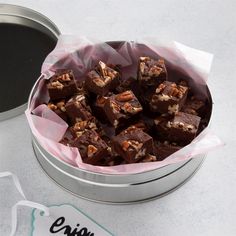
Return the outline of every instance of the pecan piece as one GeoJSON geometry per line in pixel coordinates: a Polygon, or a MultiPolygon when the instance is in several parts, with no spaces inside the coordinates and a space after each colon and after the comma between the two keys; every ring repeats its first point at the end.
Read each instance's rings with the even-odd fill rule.
{"type": "Polygon", "coordinates": [[[117,95],[116,95],[115,99],[120,102],[125,102],[130,101],[134,98],[132,92],[130,91],[126,91],[122,93],[121,93],[117,95]]]}
{"type": "Polygon", "coordinates": [[[69,75],[70,74],[64,74],[60,76],[59,75],[58,80],[61,82],[71,81],[71,79],[69,75]]]}
{"type": "Polygon", "coordinates": [[[104,87],[105,86],[105,82],[101,79],[100,78],[96,78],[92,81],[99,87],[104,87]]]}
{"type": "Polygon", "coordinates": [[[57,108],[57,106],[56,105],[52,103],[48,103],[48,105],[47,105],[49,109],[53,110],[54,112],[57,108]]]}
{"type": "Polygon", "coordinates": [[[88,157],[92,157],[98,150],[94,145],[88,145],[87,151],[87,155],[88,157]]]}
{"type": "Polygon", "coordinates": [[[65,106],[65,100],[63,100],[57,103],[57,107],[62,111],[65,112],[66,111],[65,106]]]}
{"type": "Polygon", "coordinates": [[[59,89],[63,89],[64,85],[58,81],[53,82],[51,83],[52,87],[58,88],[59,89]]]}

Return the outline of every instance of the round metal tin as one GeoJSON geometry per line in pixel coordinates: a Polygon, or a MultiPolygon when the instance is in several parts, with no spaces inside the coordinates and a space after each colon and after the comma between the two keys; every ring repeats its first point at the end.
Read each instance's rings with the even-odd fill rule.
{"type": "Polygon", "coordinates": [[[1,35],[0,48],[1,53],[0,58],[1,63],[0,67],[1,69],[0,92],[0,121],[13,117],[22,113],[27,107],[27,103],[28,95],[32,87],[35,82],[35,78],[39,77],[41,65],[46,56],[55,46],[60,33],[57,27],[45,16],[35,11],[24,7],[6,4],[0,4],[0,31],[1,35]]]}
{"type": "MultiPolygon", "coordinates": [[[[66,190],[77,196],[93,201],[114,204],[128,204],[146,201],[160,197],[173,191],[184,184],[200,167],[206,155],[200,155],[195,158],[149,171],[135,174],[120,175],[116,174],[102,174],[81,169],[70,165],[49,153],[41,146],[36,137],[32,133],[32,142],[34,151],[38,161],[42,168],[51,179],[66,190]]],[[[31,100],[37,89],[37,88],[40,77],[33,88],[29,97],[28,106],[31,102],[31,100]]],[[[115,48],[118,48],[121,42],[107,42],[115,48]]],[[[210,99],[210,103],[212,104],[210,92],[207,88],[210,99]]]]}

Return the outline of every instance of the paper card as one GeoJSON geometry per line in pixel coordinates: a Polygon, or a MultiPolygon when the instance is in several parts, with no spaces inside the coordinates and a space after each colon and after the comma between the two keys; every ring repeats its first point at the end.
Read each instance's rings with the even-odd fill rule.
{"type": "Polygon", "coordinates": [[[114,235],[102,226],[96,222],[90,217],[88,216],[79,209],[71,205],[67,204],[63,204],[61,205],[57,205],[49,206],[49,210],[50,214],[49,216],[45,216],[43,212],[39,210],[34,209],[32,212],[32,224],[31,236],[91,236],[109,236],[114,235]]]}

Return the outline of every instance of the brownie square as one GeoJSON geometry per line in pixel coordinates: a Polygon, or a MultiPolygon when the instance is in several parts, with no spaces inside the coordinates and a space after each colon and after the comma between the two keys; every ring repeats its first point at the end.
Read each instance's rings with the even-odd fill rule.
{"type": "Polygon", "coordinates": [[[49,109],[51,109],[53,111],[65,121],[69,120],[68,119],[66,112],[65,104],[65,100],[63,98],[62,100],[55,102],[50,101],[47,105],[49,109]]]}
{"type": "Polygon", "coordinates": [[[141,105],[136,97],[132,91],[129,90],[122,93],[110,96],[105,102],[104,109],[106,116],[109,121],[115,128],[117,127],[124,122],[132,117],[133,117],[139,113],[143,110],[141,105]]]}
{"type": "Polygon", "coordinates": [[[92,130],[85,130],[80,133],[80,136],[77,132],[77,136],[71,144],[71,146],[76,147],[78,148],[82,158],[83,162],[90,164],[95,165],[98,163],[109,154],[107,144],[101,139],[96,131],[92,130]]]}
{"type": "Polygon", "coordinates": [[[83,120],[87,120],[93,117],[91,113],[91,109],[86,100],[86,98],[83,94],[79,94],[74,96],[66,103],[66,105],[65,106],[67,114],[70,117],[71,121],[73,124],[79,121],[83,120]]]}
{"type": "Polygon", "coordinates": [[[113,138],[113,147],[115,151],[129,163],[133,163],[137,162],[146,155],[153,152],[153,140],[151,136],[144,132],[140,129],[133,126],[131,126],[113,138]]]}
{"type": "Polygon", "coordinates": [[[162,140],[166,141],[175,142],[179,144],[180,145],[186,145],[190,143],[195,137],[197,133],[201,118],[198,116],[185,113],[181,112],[178,112],[173,118],[167,117],[159,117],[155,119],[154,124],[155,122],[155,127],[158,132],[158,135],[161,139],[162,140]]]}
{"type": "Polygon", "coordinates": [[[50,99],[53,100],[61,99],[66,98],[73,95],[73,94],[77,92],[77,88],[76,83],[72,70],[59,70],[51,77],[47,83],[47,87],[49,94],[50,99]]]}
{"type": "Polygon", "coordinates": [[[93,70],[88,73],[85,81],[85,85],[88,91],[98,95],[105,95],[110,91],[114,90],[119,84],[120,76],[119,72],[118,72],[111,68],[101,61],[99,61],[99,63],[97,67],[93,70]]]}
{"type": "Polygon", "coordinates": [[[149,57],[141,57],[139,58],[138,73],[138,80],[141,85],[145,87],[155,87],[167,79],[167,73],[164,61],[163,59],[154,60],[149,57]]]}
{"type": "Polygon", "coordinates": [[[178,112],[183,106],[187,97],[188,88],[184,86],[178,85],[173,82],[165,81],[159,85],[156,89],[154,93],[151,98],[150,105],[150,109],[154,112],[165,113],[174,114],[178,112]]]}

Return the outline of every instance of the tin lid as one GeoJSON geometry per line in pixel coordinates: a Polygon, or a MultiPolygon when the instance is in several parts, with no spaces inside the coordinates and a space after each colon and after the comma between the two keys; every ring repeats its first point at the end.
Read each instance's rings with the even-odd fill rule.
{"type": "Polygon", "coordinates": [[[41,66],[48,53],[53,50],[57,42],[57,39],[60,33],[58,29],[48,18],[41,14],[30,9],[18,6],[6,4],[0,4],[0,54],[0,121],[11,118],[24,112],[27,106],[26,104],[31,90],[35,82],[40,75],[41,66]]]}

